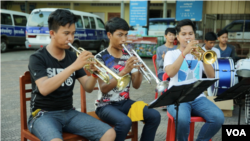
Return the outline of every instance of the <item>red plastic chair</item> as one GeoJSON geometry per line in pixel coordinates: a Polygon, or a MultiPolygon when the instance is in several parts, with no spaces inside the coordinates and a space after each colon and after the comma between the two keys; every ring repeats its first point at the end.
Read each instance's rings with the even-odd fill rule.
{"type": "MultiPolygon", "coordinates": [[[[153,62],[156,75],[157,78],[158,76],[158,75],[156,63],[156,57],[157,59],[156,53],[155,56],[154,54],[152,58],[153,62]]],[[[159,98],[158,97],[158,92],[155,92],[155,99],[159,98]]]]}
{"type": "Polygon", "coordinates": [[[155,56],[154,54],[152,58],[153,62],[155,71],[157,78],[158,76],[158,75],[156,63],[156,57],[157,59],[156,53],[155,56]]]}
{"type": "Polygon", "coordinates": [[[165,74],[164,72],[162,80],[164,81],[168,79],[169,77],[166,72],[165,74]]]}
{"type": "MultiPolygon", "coordinates": [[[[167,113],[168,119],[168,123],[167,132],[166,141],[175,141],[175,124],[174,119],[168,111],[167,113]]],[[[188,141],[193,141],[194,137],[194,132],[195,122],[206,122],[205,119],[204,119],[201,117],[196,116],[192,116],[191,118],[190,129],[190,133],[188,139],[188,141]]],[[[208,140],[211,141],[212,141],[212,139],[208,140]]]]}
{"type": "MultiPolygon", "coordinates": [[[[175,141],[175,124],[174,119],[171,114],[170,115],[168,111],[167,113],[168,119],[168,123],[167,132],[166,141],[175,141]]],[[[204,118],[197,116],[191,116],[190,131],[188,139],[188,141],[193,141],[194,137],[194,132],[195,122],[206,122],[204,118]]],[[[169,76],[165,73],[164,72],[163,79],[163,80],[167,80],[167,79],[169,76]]],[[[212,139],[209,140],[212,141],[212,139]]]]}

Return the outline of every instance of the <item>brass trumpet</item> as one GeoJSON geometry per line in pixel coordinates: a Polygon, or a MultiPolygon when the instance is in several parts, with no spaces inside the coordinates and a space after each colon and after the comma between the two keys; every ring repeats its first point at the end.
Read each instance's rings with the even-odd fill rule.
{"type": "MultiPolygon", "coordinates": [[[[204,51],[199,45],[195,45],[197,46],[197,51],[196,49],[192,49],[191,53],[194,57],[195,56],[196,59],[200,61],[200,60],[207,64],[213,64],[217,59],[217,57],[216,52],[215,52],[211,50],[204,51]],[[200,54],[196,54],[195,51],[199,53],[200,54]]],[[[187,41],[187,43],[190,43],[190,41],[187,41]]]]}
{"type": "MultiPolygon", "coordinates": [[[[132,49],[131,50],[135,56],[139,59],[140,63],[142,63],[146,69],[148,71],[145,71],[141,66],[139,70],[147,81],[151,84],[151,77],[149,76],[152,76],[155,80],[157,84],[156,88],[155,89],[156,92],[160,93],[164,91],[168,86],[168,85],[167,81],[160,81],[160,80],[148,67],[143,61],[137,53],[132,49]]],[[[130,56],[133,56],[130,52],[126,47],[124,44],[122,44],[123,48],[127,51],[130,56]]]]}
{"type": "MultiPolygon", "coordinates": [[[[128,74],[125,75],[121,77],[122,76],[119,76],[103,64],[97,59],[95,58],[89,58],[90,61],[94,61],[98,63],[102,68],[101,68],[95,64],[94,65],[96,68],[100,70],[100,72],[94,72],[90,69],[90,65],[88,64],[83,67],[92,74],[94,73],[96,75],[106,83],[109,84],[109,81],[110,79],[107,73],[108,73],[114,77],[117,81],[117,86],[116,86],[118,90],[119,91],[123,90],[128,84],[130,81],[130,75],[128,74]]],[[[78,56],[82,53],[81,52],[85,51],[84,49],[80,47],[77,50],[73,45],[72,47],[71,43],[68,43],[68,45],[76,51],[76,55],[78,56]]]]}

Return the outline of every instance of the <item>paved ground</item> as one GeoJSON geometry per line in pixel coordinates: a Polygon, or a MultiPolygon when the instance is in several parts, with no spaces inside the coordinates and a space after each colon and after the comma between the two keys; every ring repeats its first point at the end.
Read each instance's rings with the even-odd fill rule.
{"type": "MultiPolygon", "coordinates": [[[[17,50],[1,54],[1,115],[1,141],[20,141],[20,107],[19,84],[19,76],[23,74],[24,72],[28,70],[27,65],[28,67],[28,56],[35,50],[17,50]]],[[[151,102],[154,98],[154,89],[156,85],[154,81],[151,85],[144,81],[141,86],[138,90],[131,88],[131,99],[136,100],[141,100],[147,102],[151,102]]],[[[165,140],[166,136],[167,127],[167,123],[168,118],[165,111],[160,108],[155,108],[160,112],[161,116],[161,123],[157,131],[155,141],[161,141],[165,140]]],[[[87,94],[87,111],[94,111],[94,101],[97,96],[97,91],[87,94]]],[[[232,124],[236,125],[238,121],[238,107],[235,105],[232,117],[226,117],[224,124],[232,124]]],[[[80,108],[79,91],[79,85],[77,82],[74,91],[74,106],[79,109],[80,108]]],[[[149,67],[154,72],[153,64],[151,58],[143,58],[143,59],[149,67]]],[[[197,123],[195,126],[195,140],[203,123],[197,123]]],[[[211,139],[214,141],[221,141],[221,130],[211,139]]],[[[242,110],[241,115],[241,124],[245,124],[245,112],[246,111],[242,110]]],[[[143,123],[139,122],[139,139],[143,127],[143,123]]]]}

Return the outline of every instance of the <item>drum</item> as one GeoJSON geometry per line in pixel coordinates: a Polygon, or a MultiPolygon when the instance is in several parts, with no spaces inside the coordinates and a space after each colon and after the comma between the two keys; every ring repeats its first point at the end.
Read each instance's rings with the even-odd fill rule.
{"type": "Polygon", "coordinates": [[[221,94],[226,90],[238,83],[238,78],[235,72],[233,59],[229,57],[225,57],[223,58],[218,58],[216,62],[213,65],[215,72],[215,78],[219,78],[220,79],[213,84],[213,85],[208,88],[208,95],[211,96],[217,96],[221,94]]]}
{"type": "Polygon", "coordinates": [[[250,59],[249,58],[247,59],[241,59],[237,62],[235,66],[237,75],[243,77],[250,77],[250,59]]]}

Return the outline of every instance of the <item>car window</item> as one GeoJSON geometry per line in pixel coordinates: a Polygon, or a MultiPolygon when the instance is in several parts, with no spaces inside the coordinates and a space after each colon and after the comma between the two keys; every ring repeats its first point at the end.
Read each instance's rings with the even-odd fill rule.
{"type": "Polygon", "coordinates": [[[96,29],[96,26],[95,21],[93,17],[90,17],[91,27],[91,29],[96,29]]]}
{"type": "Polygon", "coordinates": [[[15,15],[13,15],[15,25],[18,26],[26,26],[27,20],[25,16],[15,15]]]}
{"type": "Polygon", "coordinates": [[[85,28],[88,28],[89,30],[90,26],[90,22],[88,17],[87,16],[83,16],[85,28]]]}
{"type": "Polygon", "coordinates": [[[28,26],[39,27],[48,27],[48,18],[51,12],[48,12],[38,11],[36,12],[32,12],[34,13],[30,14],[28,22],[28,26]]]}
{"type": "Polygon", "coordinates": [[[97,18],[97,23],[99,28],[101,28],[105,29],[105,27],[103,21],[101,19],[97,18]]]}
{"type": "Polygon", "coordinates": [[[77,21],[75,24],[76,28],[83,28],[83,24],[82,20],[80,16],[76,15],[77,21]]]}
{"type": "Polygon", "coordinates": [[[1,24],[12,25],[12,22],[10,14],[7,14],[1,13],[1,24]]]}
{"type": "Polygon", "coordinates": [[[250,22],[245,22],[246,27],[245,25],[246,28],[245,29],[246,32],[250,32],[250,22]]]}
{"type": "Polygon", "coordinates": [[[226,29],[230,32],[242,32],[243,28],[241,27],[243,27],[243,23],[236,23],[232,24],[232,25],[227,27],[226,29]]]}

